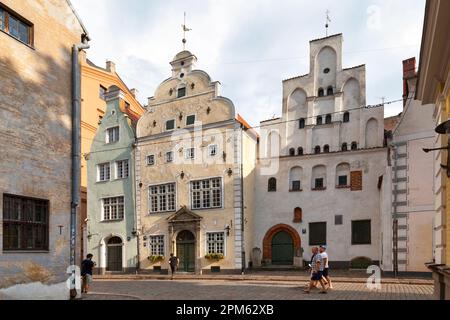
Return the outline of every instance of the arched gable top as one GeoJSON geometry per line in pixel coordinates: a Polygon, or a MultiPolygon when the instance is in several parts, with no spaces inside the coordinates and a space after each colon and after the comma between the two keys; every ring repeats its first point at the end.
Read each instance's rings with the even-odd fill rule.
{"type": "Polygon", "coordinates": [[[343,84],[341,90],[345,94],[347,88],[347,93],[348,91],[349,90],[356,90],[359,92],[361,91],[360,82],[359,80],[354,77],[349,77],[343,84]]]}
{"type": "Polygon", "coordinates": [[[297,88],[289,95],[288,100],[288,107],[289,109],[296,108],[300,108],[306,106],[307,100],[307,94],[303,89],[299,88],[297,88]]]}

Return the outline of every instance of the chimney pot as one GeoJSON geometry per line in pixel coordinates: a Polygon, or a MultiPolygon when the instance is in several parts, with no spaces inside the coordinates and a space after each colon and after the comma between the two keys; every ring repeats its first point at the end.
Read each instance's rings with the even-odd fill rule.
{"type": "Polygon", "coordinates": [[[135,99],[138,93],[138,90],[135,88],[134,88],[130,90],[130,92],[135,99]]]}
{"type": "Polygon", "coordinates": [[[116,72],[116,68],[115,63],[111,61],[107,61],[106,63],[106,67],[107,71],[111,73],[115,73],[116,72]]]}

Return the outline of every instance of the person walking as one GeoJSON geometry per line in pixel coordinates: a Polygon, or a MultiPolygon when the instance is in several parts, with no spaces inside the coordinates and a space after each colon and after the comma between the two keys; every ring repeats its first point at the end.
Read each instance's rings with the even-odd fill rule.
{"type": "Polygon", "coordinates": [[[320,246],[319,252],[320,252],[322,260],[323,260],[324,267],[323,272],[323,276],[327,282],[329,287],[329,289],[333,289],[332,283],[330,278],[329,275],[329,257],[326,251],[327,250],[326,246],[322,245],[324,246],[320,246]]]}
{"type": "Polygon", "coordinates": [[[87,294],[89,290],[89,288],[92,282],[93,269],[96,264],[93,260],[92,262],[93,255],[89,253],[86,257],[86,259],[82,261],[81,266],[82,287],[82,293],[86,293],[87,294]]]}
{"type": "MultiPolygon", "coordinates": [[[[319,292],[324,294],[327,293],[324,282],[323,278],[323,272],[324,266],[321,253],[314,254],[315,255],[311,265],[312,269],[311,279],[308,288],[304,290],[304,292],[309,294],[312,288],[316,286],[317,282],[320,282],[322,288],[323,289],[319,292]]],[[[313,248],[313,250],[317,252],[318,248],[313,248]]]]}
{"type": "Polygon", "coordinates": [[[179,260],[172,252],[170,255],[169,262],[169,263],[171,270],[171,280],[173,280],[173,278],[177,268],[178,268],[179,260]]]}

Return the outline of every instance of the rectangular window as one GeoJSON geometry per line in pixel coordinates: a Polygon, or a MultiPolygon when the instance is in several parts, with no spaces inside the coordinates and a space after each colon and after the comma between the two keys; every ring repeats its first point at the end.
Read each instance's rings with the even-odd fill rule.
{"type": "Polygon", "coordinates": [[[222,182],[221,178],[213,178],[209,179],[191,182],[191,193],[192,209],[199,209],[222,208],[222,182]]]}
{"type": "Polygon", "coordinates": [[[175,129],[175,120],[170,120],[166,121],[166,131],[170,131],[175,129]]]}
{"type": "Polygon", "coordinates": [[[213,157],[217,155],[217,145],[210,145],[208,148],[209,156],[213,157]]]}
{"type": "Polygon", "coordinates": [[[186,153],[185,155],[186,159],[195,159],[195,148],[188,148],[187,150],[186,148],[186,153]]]}
{"type": "Polygon", "coordinates": [[[129,164],[128,160],[124,160],[120,161],[117,161],[116,164],[116,173],[117,179],[123,179],[128,178],[129,174],[129,164]]]}
{"type": "Polygon", "coordinates": [[[224,248],[224,241],[225,237],[223,232],[218,232],[216,233],[207,233],[207,253],[210,254],[215,254],[213,253],[219,254],[223,254],[225,253],[224,248]]]}
{"type": "Polygon", "coordinates": [[[152,166],[155,165],[155,156],[153,155],[149,155],[146,157],[147,163],[148,166],[152,166]]]}
{"type": "Polygon", "coordinates": [[[342,187],[343,186],[347,186],[348,184],[347,185],[348,181],[348,177],[346,176],[339,176],[338,181],[338,186],[342,187]]]}
{"type": "Polygon", "coordinates": [[[163,256],[165,255],[164,246],[164,236],[162,235],[158,236],[150,236],[149,241],[150,255],[157,256],[163,256]]]}
{"type": "Polygon", "coordinates": [[[49,201],[29,198],[11,195],[3,195],[3,251],[34,251],[32,250],[48,251],[49,247],[49,201]]]}
{"type": "Polygon", "coordinates": [[[186,96],[186,88],[184,87],[180,88],[179,88],[177,92],[177,98],[180,98],[186,96]]]}
{"type": "Polygon", "coordinates": [[[99,87],[99,98],[103,100],[105,99],[105,96],[107,89],[101,85],[99,87]]]}
{"type": "Polygon", "coordinates": [[[335,215],[335,225],[342,225],[343,223],[343,215],[335,215]]]}
{"type": "Polygon", "coordinates": [[[371,244],[371,220],[363,220],[359,221],[352,221],[352,245],[367,245],[371,244]]]}
{"type": "Polygon", "coordinates": [[[124,216],[124,197],[123,196],[119,197],[106,198],[102,200],[103,206],[103,221],[123,220],[124,216]]]}
{"type": "Polygon", "coordinates": [[[193,125],[195,124],[196,116],[194,115],[189,115],[188,117],[187,115],[186,121],[186,125],[189,126],[193,125]]]}
{"type": "Polygon", "coordinates": [[[326,245],[327,240],[326,235],[326,222],[321,222],[317,223],[310,223],[309,226],[309,245],[312,246],[322,245],[326,245]]]}
{"type": "Polygon", "coordinates": [[[171,152],[167,152],[166,155],[166,163],[170,163],[173,162],[173,155],[174,155],[172,151],[171,152]]]}
{"type": "Polygon", "coordinates": [[[107,129],[106,139],[106,143],[113,143],[119,141],[119,127],[115,127],[107,129]]]}
{"type": "Polygon", "coordinates": [[[176,193],[175,183],[168,183],[170,184],[157,185],[149,187],[149,201],[150,213],[155,213],[168,212],[175,211],[176,193]]]}
{"type": "Polygon", "coordinates": [[[0,8],[0,30],[1,30],[7,33],[18,40],[28,45],[32,45],[32,38],[33,26],[28,22],[16,15],[10,11],[4,8],[0,8]]]}
{"type": "Polygon", "coordinates": [[[322,178],[319,178],[315,179],[315,189],[319,189],[319,190],[324,188],[324,179],[322,178]]]}
{"type": "Polygon", "coordinates": [[[291,191],[301,191],[301,181],[292,181],[291,191]]]}
{"type": "Polygon", "coordinates": [[[100,182],[109,181],[111,177],[110,172],[110,163],[104,163],[98,165],[98,177],[97,181],[100,182]]]}

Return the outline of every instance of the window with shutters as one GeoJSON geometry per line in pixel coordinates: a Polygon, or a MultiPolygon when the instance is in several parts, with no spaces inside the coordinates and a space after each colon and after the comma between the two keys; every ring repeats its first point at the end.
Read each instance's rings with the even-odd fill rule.
{"type": "Polygon", "coordinates": [[[370,245],[371,243],[371,220],[362,220],[358,221],[352,221],[352,245],[370,245]]]}
{"type": "Polygon", "coordinates": [[[309,226],[309,245],[311,246],[326,245],[327,241],[326,226],[326,222],[318,222],[316,223],[310,223],[309,226]]]}
{"type": "Polygon", "coordinates": [[[362,171],[352,171],[350,174],[351,178],[349,179],[351,180],[350,183],[351,191],[361,191],[363,188],[362,183],[362,171]]]}

